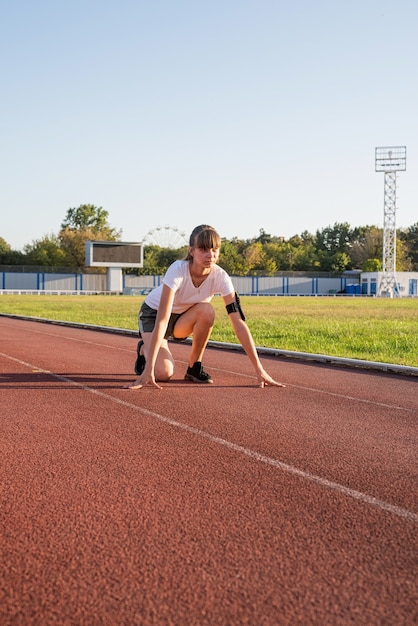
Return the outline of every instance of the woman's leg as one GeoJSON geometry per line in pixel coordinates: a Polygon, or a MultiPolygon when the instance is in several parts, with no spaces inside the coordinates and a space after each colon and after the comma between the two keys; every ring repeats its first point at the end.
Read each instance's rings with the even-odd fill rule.
{"type": "Polygon", "coordinates": [[[203,354],[212,331],[215,318],[215,311],[210,303],[200,303],[194,305],[180,316],[176,322],[174,327],[173,336],[180,339],[185,337],[192,336],[192,345],[190,355],[190,366],[193,366],[193,363],[202,361],[203,354]]]}
{"type": "MultiPolygon", "coordinates": [[[[169,349],[167,340],[164,338],[156,359],[154,374],[156,382],[163,382],[168,380],[173,376],[174,368],[174,359],[169,349]]],[[[142,339],[144,342],[141,352],[145,357],[146,360],[151,339],[152,333],[148,332],[142,332],[142,339]]]]}

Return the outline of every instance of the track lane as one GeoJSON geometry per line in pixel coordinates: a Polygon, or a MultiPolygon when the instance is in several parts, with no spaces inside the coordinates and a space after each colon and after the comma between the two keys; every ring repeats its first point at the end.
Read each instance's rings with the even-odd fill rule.
{"type": "Polygon", "coordinates": [[[135,341],[87,331],[44,332],[31,322],[0,325],[2,353],[1,399],[3,504],[7,523],[5,568],[2,586],[5,624],[155,624],[278,624],[413,623],[416,586],[416,519],[408,519],[306,479],[309,472],[356,489],[365,485],[374,496],[416,514],[416,406],[411,380],[366,375],[362,373],[268,361],[268,369],[289,385],[286,389],[256,389],[245,356],[208,351],[208,369],[217,370],[214,386],[197,387],[180,380],[188,347],[175,345],[180,376],[162,390],[127,391],[120,385],[129,380],[135,341]],[[258,454],[302,471],[301,476],[264,461],[258,454]],[[377,396],[379,383],[385,387],[383,403],[368,400],[367,391],[377,396]],[[334,370],[339,381],[331,392],[334,370]],[[352,394],[354,389],[362,391],[358,400],[352,394]]]}

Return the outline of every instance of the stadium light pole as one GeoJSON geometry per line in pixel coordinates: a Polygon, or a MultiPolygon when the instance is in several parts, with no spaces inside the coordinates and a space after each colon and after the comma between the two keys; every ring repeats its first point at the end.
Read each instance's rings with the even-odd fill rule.
{"type": "Polygon", "coordinates": [[[384,172],[384,220],[383,243],[383,266],[382,277],[379,284],[377,294],[379,296],[399,297],[400,295],[398,284],[396,277],[396,204],[397,172],[406,170],[406,146],[398,146],[396,147],[376,147],[375,152],[375,168],[376,172],[384,172]]]}

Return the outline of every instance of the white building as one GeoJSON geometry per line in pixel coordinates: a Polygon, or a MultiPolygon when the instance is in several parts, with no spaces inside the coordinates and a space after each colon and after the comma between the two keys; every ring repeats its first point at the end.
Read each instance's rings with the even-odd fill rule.
{"type": "MultiPolygon", "coordinates": [[[[418,296],[418,272],[396,272],[395,274],[399,292],[401,297],[418,296]]],[[[383,275],[383,272],[361,272],[361,295],[377,295],[379,285],[383,275]]]]}

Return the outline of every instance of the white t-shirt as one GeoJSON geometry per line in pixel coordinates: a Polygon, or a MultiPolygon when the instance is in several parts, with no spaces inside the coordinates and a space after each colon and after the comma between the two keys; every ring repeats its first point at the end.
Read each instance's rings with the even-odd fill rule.
{"type": "Polygon", "coordinates": [[[235,291],[232,281],[228,274],[221,268],[217,265],[212,266],[210,273],[204,281],[199,287],[194,287],[190,274],[189,266],[191,262],[184,260],[177,260],[168,269],[163,279],[163,283],[149,293],[145,300],[146,304],[153,309],[158,310],[160,302],[163,284],[175,291],[172,313],[182,313],[195,304],[203,302],[210,302],[215,294],[219,294],[225,296],[235,291]]]}

